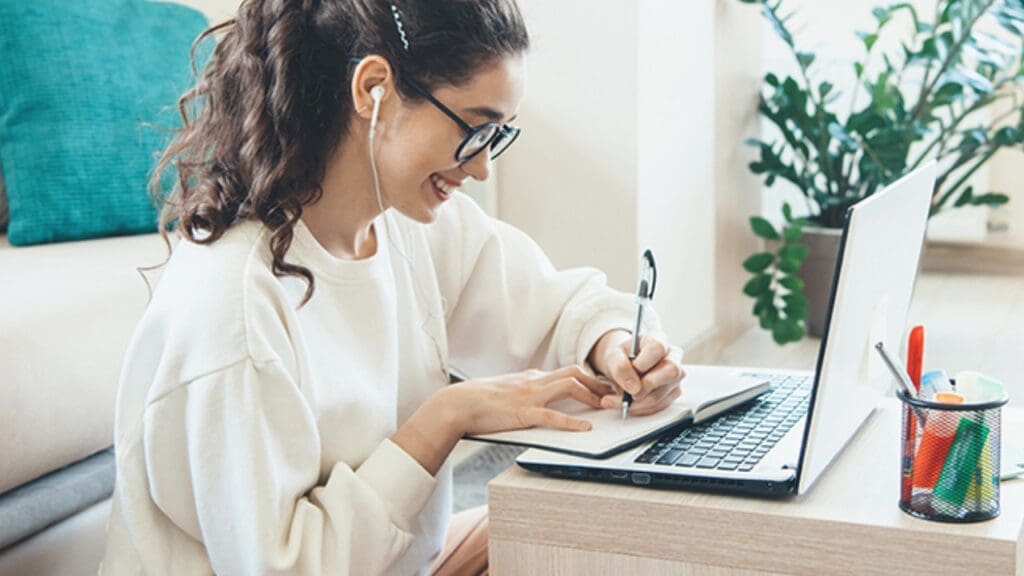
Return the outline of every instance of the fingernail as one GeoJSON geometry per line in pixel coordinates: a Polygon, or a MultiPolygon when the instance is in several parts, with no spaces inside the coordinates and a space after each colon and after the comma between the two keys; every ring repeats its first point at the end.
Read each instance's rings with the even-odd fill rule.
{"type": "Polygon", "coordinates": [[[631,394],[635,394],[639,392],[641,387],[640,386],[640,382],[637,380],[629,380],[627,383],[627,389],[631,394]]]}

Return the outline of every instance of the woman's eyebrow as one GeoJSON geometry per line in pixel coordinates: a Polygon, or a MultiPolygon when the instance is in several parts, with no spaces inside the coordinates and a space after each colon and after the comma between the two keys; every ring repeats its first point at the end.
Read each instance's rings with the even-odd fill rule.
{"type": "MultiPolygon", "coordinates": [[[[474,107],[466,109],[466,112],[470,114],[474,114],[484,118],[489,121],[494,122],[499,122],[505,117],[502,113],[492,108],[485,106],[478,107],[474,107]]],[[[511,118],[510,118],[508,122],[514,121],[519,116],[517,114],[511,118]]]]}

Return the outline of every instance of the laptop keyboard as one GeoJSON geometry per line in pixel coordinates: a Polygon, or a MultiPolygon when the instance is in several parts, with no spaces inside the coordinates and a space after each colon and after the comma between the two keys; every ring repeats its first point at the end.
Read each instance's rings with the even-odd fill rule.
{"type": "Polygon", "coordinates": [[[750,471],[761,459],[792,427],[806,413],[813,379],[811,375],[791,375],[746,373],[771,382],[772,390],[753,401],[745,408],[740,408],[679,432],[674,431],[660,438],[634,461],[638,463],[733,471],[750,471]]]}

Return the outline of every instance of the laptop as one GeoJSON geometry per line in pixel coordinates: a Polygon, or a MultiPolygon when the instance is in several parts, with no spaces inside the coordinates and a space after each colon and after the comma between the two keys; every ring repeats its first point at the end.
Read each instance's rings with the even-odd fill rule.
{"type": "Polygon", "coordinates": [[[591,459],[536,449],[525,450],[515,461],[522,467],[550,476],[653,487],[691,489],[773,496],[805,494],[862,426],[894,382],[872,346],[882,340],[890,350],[900,350],[922,250],[937,168],[933,160],[850,208],[846,213],[823,337],[814,371],[786,371],[718,366],[686,366],[688,375],[700,370],[730,374],[745,374],[770,380],[771,391],[706,423],[667,431],[642,444],[605,459],[591,459]]]}

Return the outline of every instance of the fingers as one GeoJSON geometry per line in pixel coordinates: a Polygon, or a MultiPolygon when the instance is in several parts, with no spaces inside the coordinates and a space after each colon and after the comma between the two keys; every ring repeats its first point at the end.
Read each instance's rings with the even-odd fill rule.
{"type": "Polygon", "coordinates": [[[669,347],[662,338],[653,336],[641,336],[639,353],[633,363],[635,370],[642,374],[646,373],[658,364],[664,358],[669,354],[669,347]]]}
{"type": "Polygon", "coordinates": [[[645,374],[642,379],[642,391],[637,398],[642,399],[647,395],[666,386],[680,382],[686,376],[681,364],[682,350],[677,347],[671,347],[667,356],[662,359],[656,366],[645,374]]]}
{"type": "Polygon", "coordinates": [[[641,385],[640,374],[637,373],[624,348],[619,348],[610,352],[607,362],[606,367],[609,372],[608,376],[621,388],[635,395],[641,391],[641,385]]]}
{"type": "Polygon", "coordinates": [[[522,420],[529,426],[545,426],[559,429],[575,431],[585,431],[590,430],[592,426],[589,421],[582,419],[574,418],[563,413],[555,410],[543,407],[531,407],[526,409],[522,420]]]}
{"type": "Polygon", "coordinates": [[[600,396],[587,387],[579,380],[573,377],[569,377],[544,384],[540,398],[544,405],[566,397],[571,397],[585,404],[595,408],[601,408],[601,403],[600,396]]]}
{"type": "Polygon", "coordinates": [[[599,396],[608,393],[608,386],[605,382],[598,378],[588,374],[583,368],[578,365],[570,365],[548,373],[541,373],[540,382],[545,383],[561,380],[568,378],[574,378],[587,388],[599,396]]]}
{"type": "Polygon", "coordinates": [[[665,389],[668,393],[663,397],[654,402],[649,399],[647,402],[638,403],[634,406],[630,406],[630,413],[637,416],[642,416],[659,412],[673,403],[681,394],[681,389],[678,387],[666,387],[665,389]]]}
{"type": "MultiPolygon", "coordinates": [[[[656,413],[666,408],[681,396],[681,389],[677,386],[666,386],[652,393],[642,400],[635,400],[630,409],[630,415],[641,416],[656,413]]],[[[622,396],[608,395],[601,399],[601,407],[608,409],[617,409],[621,406],[622,396]]]]}

